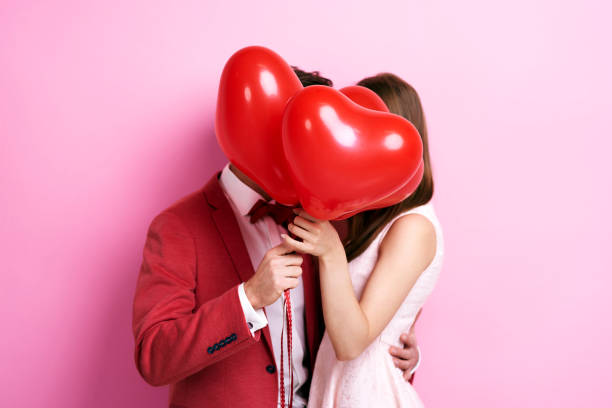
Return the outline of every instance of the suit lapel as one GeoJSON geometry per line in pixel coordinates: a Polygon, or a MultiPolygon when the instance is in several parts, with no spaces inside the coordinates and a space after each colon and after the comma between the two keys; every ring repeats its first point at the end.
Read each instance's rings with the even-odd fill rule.
{"type": "MultiPolygon", "coordinates": [[[[240,277],[242,282],[248,281],[254,274],[254,270],[244,241],[233,211],[220,185],[219,181],[220,171],[211,178],[204,188],[204,192],[207,200],[212,208],[212,217],[219,232],[236,271],[240,277]]],[[[262,330],[270,352],[273,357],[269,327],[265,326],[262,330]]]]}

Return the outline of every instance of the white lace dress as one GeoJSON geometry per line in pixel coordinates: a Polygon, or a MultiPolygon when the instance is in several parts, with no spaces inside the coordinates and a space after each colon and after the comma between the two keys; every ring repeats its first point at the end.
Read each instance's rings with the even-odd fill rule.
{"type": "Polygon", "coordinates": [[[420,276],[392,319],[379,336],[353,361],[337,361],[329,336],[326,332],[318,352],[310,391],[308,407],[317,408],[323,407],[352,408],[393,407],[423,407],[423,404],[411,384],[404,380],[401,370],[394,366],[388,347],[392,345],[402,347],[398,337],[409,330],[418,312],[435,286],[442,265],[444,249],[442,230],[431,203],[398,214],[389,222],[361,255],[349,263],[349,271],[356,296],[360,298],[368,278],[376,263],[378,250],[381,241],[394,221],[405,214],[418,213],[428,218],[435,228],[437,245],[435,255],[431,263],[420,276]]]}

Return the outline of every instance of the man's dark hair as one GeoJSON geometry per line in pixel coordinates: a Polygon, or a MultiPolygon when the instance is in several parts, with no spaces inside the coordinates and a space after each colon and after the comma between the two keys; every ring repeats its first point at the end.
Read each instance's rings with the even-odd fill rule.
{"type": "Polygon", "coordinates": [[[290,66],[298,77],[304,87],[312,85],[321,85],[333,87],[333,83],[332,80],[321,76],[319,71],[308,72],[304,71],[299,68],[295,66],[290,66]]]}

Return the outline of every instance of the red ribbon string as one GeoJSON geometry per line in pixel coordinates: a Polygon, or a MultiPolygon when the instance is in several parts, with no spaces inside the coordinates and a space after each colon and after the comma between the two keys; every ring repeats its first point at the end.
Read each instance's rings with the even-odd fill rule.
{"type": "MultiPolygon", "coordinates": [[[[290,373],[290,389],[289,408],[293,408],[293,388],[294,384],[292,360],[292,325],[291,302],[289,289],[284,290],[285,306],[285,312],[287,320],[287,342],[288,366],[290,373]]],[[[281,404],[281,408],[285,408],[285,394],[284,375],[283,338],[284,324],[281,333],[281,346],[280,379],[281,395],[280,393],[281,404]]]]}

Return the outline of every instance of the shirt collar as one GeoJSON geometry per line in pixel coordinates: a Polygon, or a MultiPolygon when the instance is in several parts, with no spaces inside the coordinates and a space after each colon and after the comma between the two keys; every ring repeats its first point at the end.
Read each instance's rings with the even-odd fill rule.
{"type": "Polygon", "coordinates": [[[258,193],[244,183],[233,173],[229,167],[231,163],[227,163],[221,172],[220,183],[226,194],[241,215],[247,215],[250,210],[259,199],[265,199],[258,193]]]}

